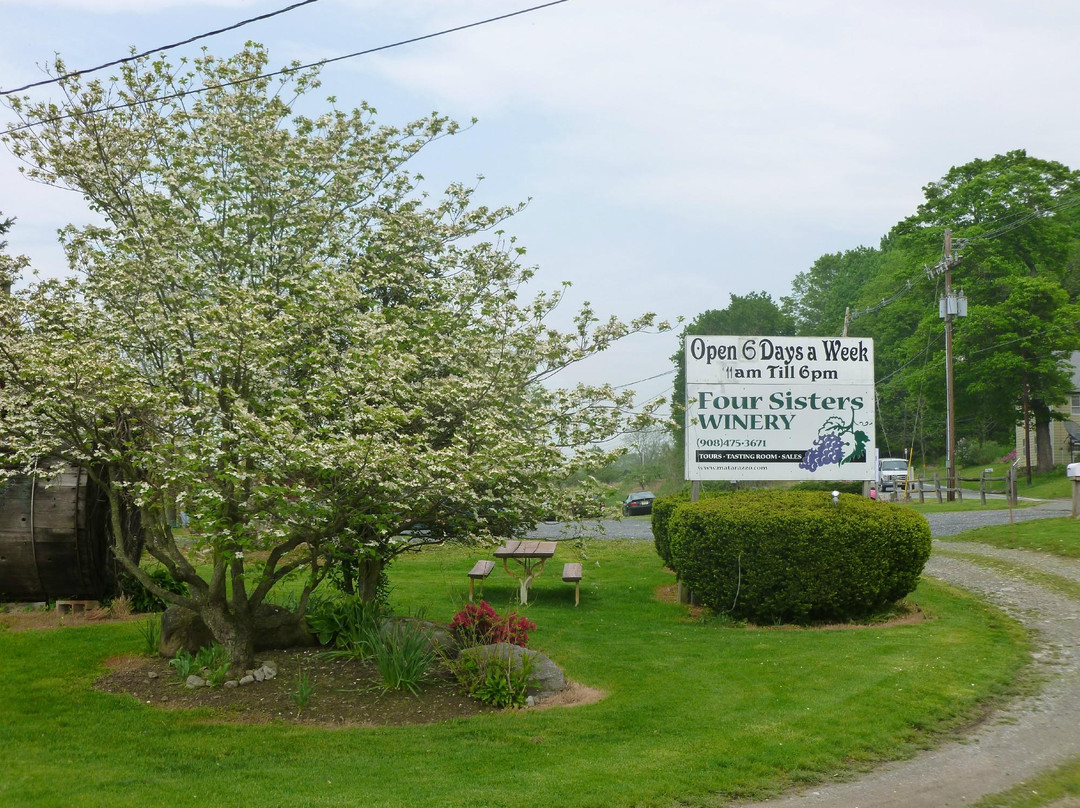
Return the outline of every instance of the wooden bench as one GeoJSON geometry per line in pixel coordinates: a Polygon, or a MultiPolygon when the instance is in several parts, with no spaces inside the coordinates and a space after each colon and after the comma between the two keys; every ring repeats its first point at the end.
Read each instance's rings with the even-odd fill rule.
{"type": "Polygon", "coordinates": [[[583,576],[581,563],[566,563],[563,568],[562,579],[565,582],[571,582],[575,584],[575,606],[579,606],[580,594],[580,582],[583,576]]]}
{"type": "Polygon", "coordinates": [[[488,560],[479,560],[468,574],[469,580],[469,602],[473,602],[474,598],[474,585],[476,580],[482,580],[490,575],[495,566],[495,562],[488,560]]]}

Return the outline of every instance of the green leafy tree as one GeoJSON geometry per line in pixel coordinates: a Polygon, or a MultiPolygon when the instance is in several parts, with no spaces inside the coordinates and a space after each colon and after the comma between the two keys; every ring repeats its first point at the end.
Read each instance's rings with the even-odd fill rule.
{"type": "Polygon", "coordinates": [[[783,309],[794,321],[797,334],[807,336],[836,336],[842,333],[846,309],[853,308],[862,297],[866,285],[882,271],[881,250],[865,247],[821,256],[810,269],[798,274],[793,281],[791,294],[782,298],[783,309]]]}
{"type": "Polygon", "coordinates": [[[922,367],[907,370],[912,351],[920,352],[912,336],[932,302],[931,293],[915,268],[922,264],[890,238],[885,238],[878,249],[863,247],[821,256],[810,269],[797,275],[792,284],[791,294],[782,298],[784,310],[795,320],[798,334],[805,336],[842,334],[846,310],[850,309],[849,336],[870,337],[875,340],[876,376],[888,382],[877,386],[879,400],[877,444],[890,454],[898,453],[926,431],[924,384],[911,376],[922,367]]]}
{"type": "Polygon", "coordinates": [[[876,263],[876,275],[867,279],[853,305],[849,335],[874,338],[878,443],[888,455],[901,455],[913,447],[925,456],[928,444],[932,453],[938,453],[943,443],[944,406],[943,385],[940,375],[941,364],[934,355],[934,349],[941,346],[942,326],[938,319],[935,287],[922,271],[923,262],[894,241],[885,238],[876,263]]]}
{"type": "MultiPolygon", "coordinates": [[[[1050,423],[1057,415],[1052,406],[1065,401],[1072,389],[1071,368],[1066,361],[1068,351],[1075,350],[1080,343],[1070,336],[1080,323],[1080,306],[1069,303],[1068,293],[1053,279],[1018,275],[1001,279],[996,285],[999,303],[975,307],[964,325],[959,347],[965,352],[962,373],[957,374],[969,395],[999,407],[1009,407],[1008,422],[1011,427],[1019,414],[1026,431],[1034,424],[1039,471],[1052,470],[1050,423]],[[1002,379],[1018,385],[1018,392],[1002,397],[1002,379]]],[[[1025,436],[1025,455],[1030,469],[1030,435],[1025,436]]]]}
{"type": "Polygon", "coordinates": [[[956,385],[969,396],[970,405],[985,417],[1014,423],[1028,415],[1034,423],[1040,470],[1051,469],[1050,423],[1056,416],[1053,408],[1063,401],[1070,386],[1069,353],[1080,346],[1077,325],[1080,313],[1063,286],[1069,259],[1075,254],[1076,228],[1071,209],[1080,193],[1080,174],[1059,163],[1037,159],[1019,150],[954,168],[924,189],[926,200],[914,215],[896,226],[891,237],[932,261],[939,257],[945,228],[950,228],[961,245],[962,261],[954,273],[954,285],[963,287],[969,302],[969,317],[956,320],[955,354],[966,360],[957,364],[956,385]]]}
{"type": "Polygon", "coordinates": [[[1041,463],[1050,463],[1049,425],[1068,385],[1066,361],[1076,327],[1072,302],[1080,291],[1075,270],[1080,254],[1076,173],[1058,163],[1036,159],[1018,151],[952,169],[943,179],[925,186],[926,200],[916,213],[893,228],[876,249],[862,248],[823,256],[794,280],[791,294],[783,298],[784,310],[795,319],[799,334],[837,334],[842,327],[845,306],[853,310],[848,334],[875,339],[878,410],[878,444],[894,455],[912,446],[926,459],[941,453],[945,438],[945,397],[943,325],[938,315],[938,299],[943,292],[941,279],[928,277],[921,269],[940,260],[946,227],[952,229],[964,259],[954,273],[954,284],[966,291],[970,315],[955,322],[957,432],[979,443],[989,439],[1012,443],[1015,423],[1024,421],[1025,408],[1035,428],[1041,463]]]}
{"type": "Polygon", "coordinates": [[[311,592],[329,574],[367,599],[375,598],[384,567],[400,554],[447,540],[512,535],[535,523],[541,504],[567,497],[558,482],[602,458],[596,443],[650,421],[648,412],[631,423],[631,396],[604,386],[552,387],[554,374],[627,334],[654,326],[652,317],[600,320],[587,304],[568,333],[546,324],[562,293],[521,297],[532,272],[520,263],[523,250],[499,228],[518,208],[476,205],[470,187],[458,183],[428,202],[407,165],[427,145],[458,130],[457,124],[435,115],[400,127],[378,125],[369,107],[308,117],[292,110],[318,84],[314,72],[295,69],[269,79],[265,50],[253,45],[224,61],[207,55],[178,67],[158,58],[125,63],[113,84],[62,78],[63,107],[14,99],[11,107],[28,125],[5,138],[34,180],[79,191],[104,223],[62,231],[73,278],[40,282],[0,301],[0,355],[8,385],[0,392],[0,441],[25,473],[43,456],[85,465],[110,497],[115,554],[126,569],[161,599],[198,612],[237,667],[250,665],[258,608],[283,578],[300,578],[300,614],[311,592]],[[148,552],[189,588],[187,596],[158,587],[125,550],[129,504],[135,505],[148,552]],[[174,503],[184,510],[204,575],[173,535],[167,515],[174,503]]]}
{"type": "Polygon", "coordinates": [[[671,400],[674,442],[677,456],[683,458],[685,451],[685,407],[686,369],[684,348],[686,337],[696,335],[791,336],[795,334],[796,327],[793,317],[781,309],[767,292],[752,292],[742,296],[731,293],[729,305],[723,309],[714,309],[703,312],[685,326],[680,335],[679,348],[670,358],[677,368],[671,400]]]}

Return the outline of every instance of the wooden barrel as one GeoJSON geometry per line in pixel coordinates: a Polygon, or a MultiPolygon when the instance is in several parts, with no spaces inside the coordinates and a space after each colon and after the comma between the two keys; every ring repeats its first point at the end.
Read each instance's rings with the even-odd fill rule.
{"type": "Polygon", "coordinates": [[[64,466],[58,474],[47,480],[24,476],[16,477],[0,485],[0,601],[14,602],[65,599],[100,599],[112,594],[115,575],[109,547],[107,502],[82,468],[64,466]]]}

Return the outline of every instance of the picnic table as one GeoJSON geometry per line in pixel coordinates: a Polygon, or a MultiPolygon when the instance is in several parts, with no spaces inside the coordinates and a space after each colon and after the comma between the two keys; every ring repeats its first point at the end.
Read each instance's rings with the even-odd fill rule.
{"type": "Polygon", "coordinates": [[[521,540],[523,541],[509,541],[503,546],[494,551],[495,557],[503,560],[504,568],[509,575],[520,579],[520,603],[525,606],[528,601],[528,590],[533,579],[542,573],[547,560],[555,554],[557,543],[552,541],[521,540]],[[511,570],[507,564],[511,558],[521,567],[520,574],[511,570]]]}

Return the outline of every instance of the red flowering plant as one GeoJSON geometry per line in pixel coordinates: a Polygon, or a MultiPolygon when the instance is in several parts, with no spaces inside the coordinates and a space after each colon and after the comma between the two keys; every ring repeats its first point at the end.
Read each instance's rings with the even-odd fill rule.
{"type": "Polygon", "coordinates": [[[536,623],[512,611],[502,618],[485,600],[477,604],[468,604],[453,617],[450,626],[450,633],[461,646],[483,645],[504,642],[526,647],[528,642],[528,631],[536,629],[536,623]]]}

